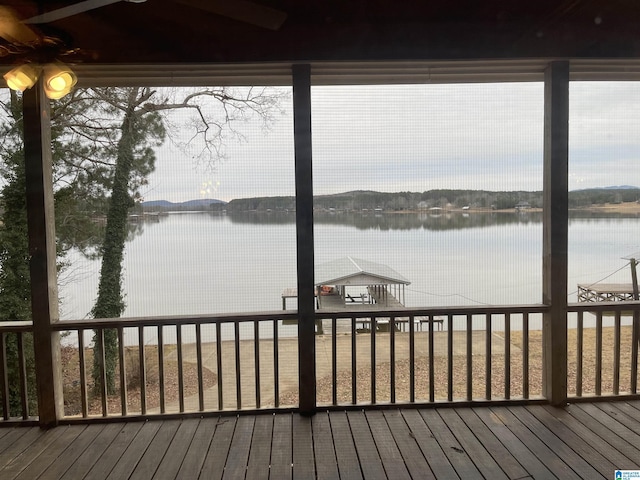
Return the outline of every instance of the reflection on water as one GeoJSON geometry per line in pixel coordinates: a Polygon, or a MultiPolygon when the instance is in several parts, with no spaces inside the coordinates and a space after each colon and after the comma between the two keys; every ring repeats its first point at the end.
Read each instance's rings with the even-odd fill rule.
{"type": "MultiPolygon", "coordinates": [[[[445,213],[440,215],[387,213],[378,214],[368,213],[316,213],[314,226],[316,263],[322,263],[349,255],[388,265],[412,281],[406,291],[406,306],[413,307],[496,304],[541,304],[542,264],[542,218],[540,213],[445,213]]],[[[132,225],[125,252],[124,281],[127,307],[124,316],[186,315],[281,310],[281,290],[296,286],[296,247],[295,212],[248,213],[239,214],[179,213],[132,225]]],[[[594,283],[622,267],[607,283],[630,283],[630,277],[622,257],[638,250],[638,218],[594,214],[572,214],[569,231],[569,275],[570,301],[576,300],[574,291],[578,283],[594,283]]],[[[61,281],[61,311],[63,319],[84,318],[91,309],[96,296],[100,261],[87,259],[77,252],[70,252],[68,259],[72,265],[73,276],[61,281]]]]}

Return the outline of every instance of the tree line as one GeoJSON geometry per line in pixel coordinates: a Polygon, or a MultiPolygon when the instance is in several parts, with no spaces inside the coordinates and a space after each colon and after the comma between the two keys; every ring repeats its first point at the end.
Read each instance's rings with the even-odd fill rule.
{"type": "MultiPolygon", "coordinates": [[[[513,209],[518,205],[526,204],[531,208],[543,208],[543,191],[498,191],[438,189],[421,192],[399,192],[393,193],[370,191],[354,191],[337,194],[314,196],[314,208],[320,210],[331,210],[356,211],[380,209],[386,211],[416,211],[434,208],[468,208],[498,210],[513,209]]],[[[581,208],[610,203],[632,202],[640,200],[640,188],[596,188],[569,192],[569,208],[581,208]]],[[[210,205],[208,210],[217,211],[224,210],[228,212],[259,211],[295,211],[295,196],[278,196],[276,197],[259,197],[235,199],[225,204],[210,205]]]]}

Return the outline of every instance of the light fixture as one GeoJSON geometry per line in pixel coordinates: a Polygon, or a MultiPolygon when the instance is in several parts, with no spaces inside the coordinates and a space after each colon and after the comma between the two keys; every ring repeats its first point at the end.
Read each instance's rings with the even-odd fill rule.
{"type": "Polygon", "coordinates": [[[49,64],[44,67],[44,91],[48,98],[53,99],[60,99],[69,93],[71,89],[77,82],[77,77],[71,69],[65,65],[57,63],[59,64],[49,64]]]}
{"type": "Polygon", "coordinates": [[[26,89],[30,88],[36,83],[38,76],[38,72],[31,64],[25,64],[17,67],[4,74],[3,77],[7,83],[8,87],[13,90],[22,92],[26,89]]]}
{"type": "Polygon", "coordinates": [[[29,64],[24,64],[17,67],[8,72],[3,76],[9,88],[22,92],[27,89],[32,87],[37,81],[39,75],[43,72],[44,91],[47,97],[51,99],[60,99],[69,93],[77,81],[77,77],[69,67],[61,63],[52,63],[42,67],[29,64]]]}

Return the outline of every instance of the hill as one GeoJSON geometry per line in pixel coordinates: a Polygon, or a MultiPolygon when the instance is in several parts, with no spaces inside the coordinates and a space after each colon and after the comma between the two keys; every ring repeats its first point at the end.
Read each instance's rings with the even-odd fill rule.
{"type": "MultiPolygon", "coordinates": [[[[543,193],[539,191],[497,191],[438,189],[421,192],[398,192],[392,193],[360,190],[328,195],[319,195],[314,197],[314,208],[318,210],[333,210],[356,211],[366,210],[401,211],[423,210],[433,208],[461,208],[492,209],[499,210],[512,209],[519,204],[527,204],[532,208],[541,208],[543,204],[543,193]]],[[[211,199],[199,199],[178,203],[174,203],[162,200],[143,202],[142,206],[145,211],[184,211],[188,210],[217,211],[224,209],[230,212],[263,211],[295,211],[295,196],[278,196],[276,197],[258,197],[235,199],[227,203],[219,200],[211,199]]],[[[640,201],[640,188],[628,186],[616,186],[569,191],[569,208],[582,208],[594,205],[615,204],[640,201]]]]}
{"type": "Polygon", "coordinates": [[[182,211],[205,210],[209,210],[217,207],[226,205],[226,202],[215,199],[196,199],[177,203],[161,200],[146,201],[141,203],[143,210],[148,211],[182,211]]]}

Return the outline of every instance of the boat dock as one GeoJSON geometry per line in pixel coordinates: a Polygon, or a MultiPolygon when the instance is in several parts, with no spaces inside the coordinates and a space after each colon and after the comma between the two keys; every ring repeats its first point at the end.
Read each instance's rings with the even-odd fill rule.
{"type": "MultiPolygon", "coordinates": [[[[388,266],[350,257],[346,257],[318,266],[315,277],[321,280],[316,285],[315,295],[316,309],[320,312],[324,311],[331,312],[342,310],[350,312],[367,311],[372,309],[396,311],[405,309],[404,300],[405,286],[411,283],[408,280],[388,266]]],[[[413,320],[416,330],[422,330],[425,325],[436,324],[441,331],[444,322],[442,318],[415,317],[413,320]]],[[[291,298],[297,298],[297,288],[285,288],[282,293],[282,300],[283,310],[287,310],[287,300],[291,298]]],[[[396,317],[394,321],[398,329],[407,331],[409,323],[409,317],[396,317]]],[[[372,321],[369,317],[357,318],[356,324],[363,330],[370,329],[372,321]]],[[[381,330],[388,329],[389,319],[377,317],[376,322],[376,329],[381,330]]],[[[324,331],[324,325],[318,325],[318,332],[324,331]]]]}
{"type": "Polygon", "coordinates": [[[578,302],[601,302],[624,301],[633,301],[634,291],[632,283],[624,284],[602,284],[578,284],[578,302]]]}

